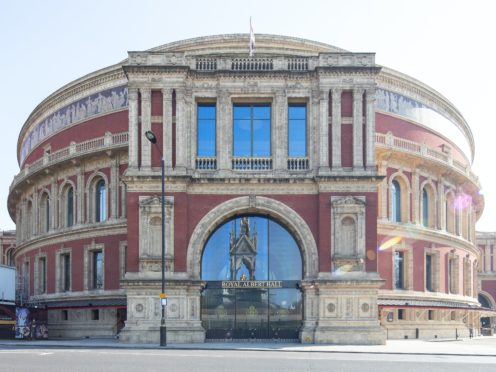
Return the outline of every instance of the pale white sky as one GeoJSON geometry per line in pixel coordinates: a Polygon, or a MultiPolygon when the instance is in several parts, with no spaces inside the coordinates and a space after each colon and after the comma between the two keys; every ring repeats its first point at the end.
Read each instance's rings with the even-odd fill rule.
{"type": "Polygon", "coordinates": [[[2,169],[0,180],[0,230],[15,229],[6,207],[9,185],[19,170],[16,157],[16,147],[19,130],[33,109],[47,96],[65,84],[86,74],[125,59],[128,51],[144,50],[170,42],[193,37],[229,33],[248,33],[250,15],[255,32],[299,37],[322,42],[356,52],[375,52],[377,63],[400,71],[420,80],[441,93],[457,106],[472,128],[476,143],[476,153],[473,169],[480,178],[485,196],[485,211],[476,228],[482,231],[496,231],[496,152],[495,133],[496,41],[496,2],[489,0],[460,1],[456,0],[374,0],[237,1],[233,0],[217,1],[87,0],[78,2],[63,0],[1,0],[0,5],[0,123],[2,130],[0,137],[0,154],[2,169]]]}

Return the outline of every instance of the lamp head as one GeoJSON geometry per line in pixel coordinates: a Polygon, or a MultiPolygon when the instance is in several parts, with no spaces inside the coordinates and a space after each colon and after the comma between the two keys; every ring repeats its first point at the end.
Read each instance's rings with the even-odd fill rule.
{"type": "Polygon", "coordinates": [[[145,134],[146,137],[152,144],[156,144],[157,143],[157,139],[155,135],[152,131],[146,131],[145,134]]]}

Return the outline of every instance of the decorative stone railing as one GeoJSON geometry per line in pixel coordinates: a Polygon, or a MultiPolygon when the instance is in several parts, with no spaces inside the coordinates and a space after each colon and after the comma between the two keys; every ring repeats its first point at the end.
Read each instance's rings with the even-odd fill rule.
{"type": "Polygon", "coordinates": [[[129,52],[128,66],[155,66],[188,67],[189,69],[204,72],[220,70],[243,71],[312,71],[320,67],[376,67],[375,62],[375,57],[373,53],[353,53],[347,52],[321,53],[317,56],[300,56],[302,55],[263,57],[257,54],[253,57],[242,57],[238,55],[208,56],[194,56],[176,52],[163,52],[152,51],[148,52],[129,52]]]}
{"type": "Polygon", "coordinates": [[[10,188],[12,188],[27,177],[43,169],[51,166],[57,163],[89,153],[127,146],[128,144],[128,132],[124,132],[115,134],[108,132],[104,136],[78,143],[72,142],[69,146],[56,151],[52,153],[47,153],[41,158],[30,164],[26,164],[19,174],[15,176],[10,188]]]}
{"type": "Polygon", "coordinates": [[[478,177],[472,172],[470,166],[466,165],[455,159],[453,159],[451,153],[445,153],[428,147],[424,144],[420,144],[416,142],[393,136],[391,133],[386,134],[376,133],[376,146],[380,147],[389,148],[400,151],[417,155],[437,161],[453,168],[460,173],[472,180],[477,185],[479,185],[478,177]]]}
{"type": "Polygon", "coordinates": [[[289,157],[287,161],[287,169],[290,171],[295,171],[308,170],[309,168],[309,159],[306,157],[289,157]]]}
{"type": "Polygon", "coordinates": [[[251,171],[272,170],[272,157],[233,157],[232,160],[232,169],[240,171],[251,171]]]}
{"type": "Polygon", "coordinates": [[[217,167],[217,162],[215,157],[197,157],[195,163],[197,171],[198,170],[215,170],[217,167]]]}

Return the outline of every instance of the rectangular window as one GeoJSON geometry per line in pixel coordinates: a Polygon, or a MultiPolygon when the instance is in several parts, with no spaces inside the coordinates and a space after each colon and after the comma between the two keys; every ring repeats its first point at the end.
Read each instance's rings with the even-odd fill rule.
{"type": "Polygon", "coordinates": [[[234,105],[233,110],[233,156],[238,157],[267,157],[271,156],[271,106],[267,104],[263,105],[234,105]]]}
{"type": "Polygon", "coordinates": [[[405,318],[405,310],[403,309],[398,309],[398,320],[404,320],[405,318]]]}
{"type": "Polygon", "coordinates": [[[92,309],[91,312],[91,319],[94,320],[99,320],[99,309],[92,309]]]}
{"type": "Polygon", "coordinates": [[[102,289],[103,287],[103,252],[100,250],[96,251],[93,251],[92,256],[92,275],[93,273],[92,283],[93,289],[102,289]]]}
{"type": "Polygon", "coordinates": [[[434,310],[428,310],[428,320],[434,320],[434,310]]]}
{"type": "Polygon", "coordinates": [[[70,254],[63,254],[61,255],[62,267],[62,290],[65,291],[70,291],[71,275],[70,254]]]}
{"type": "Polygon", "coordinates": [[[306,111],[307,111],[306,105],[301,105],[292,104],[288,106],[288,157],[303,157],[307,156],[307,133],[306,129],[307,115],[306,111]]]}
{"type": "Polygon", "coordinates": [[[39,260],[38,274],[39,282],[39,290],[41,294],[47,293],[46,292],[46,258],[42,256],[39,260]]]}
{"type": "Polygon", "coordinates": [[[425,258],[425,285],[427,290],[429,291],[433,291],[432,269],[432,255],[426,255],[425,258]]]}
{"type": "Polygon", "coordinates": [[[61,319],[65,321],[69,320],[68,319],[68,310],[61,310],[61,319]]]}
{"type": "Polygon", "coordinates": [[[30,267],[29,262],[25,262],[24,264],[23,271],[23,281],[24,291],[23,291],[27,299],[28,296],[29,298],[30,292],[30,267]]]}
{"type": "Polygon", "coordinates": [[[197,157],[216,157],[216,108],[215,104],[198,104],[197,109],[197,157]]]}
{"type": "Polygon", "coordinates": [[[404,287],[404,252],[396,251],[394,253],[394,284],[396,289],[403,289],[404,287]]]}

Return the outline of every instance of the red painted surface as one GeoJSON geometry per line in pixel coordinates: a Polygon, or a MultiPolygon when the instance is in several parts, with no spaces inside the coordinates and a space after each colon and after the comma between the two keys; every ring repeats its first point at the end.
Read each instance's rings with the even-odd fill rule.
{"type": "MultiPolygon", "coordinates": [[[[126,235],[111,235],[113,236],[95,237],[95,244],[104,244],[104,270],[105,274],[104,279],[104,289],[109,290],[119,289],[120,274],[119,261],[119,241],[126,241],[126,235]]],[[[30,294],[34,295],[35,282],[34,270],[37,263],[34,257],[38,254],[46,254],[47,260],[47,293],[56,293],[56,270],[61,270],[55,266],[56,260],[56,253],[60,248],[60,244],[54,244],[45,246],[27,253],[16,258],[17,262],[24,262],[24,258],[28,258],[30,262],[30,294]]],[[[92,239],[65,240],[64,247],[70,248],[71,258],[71,277],[72,291],[84,291],[84,260],[85,248],[92,243],[92,239]]]]}
{"type": "Polygon", "coordinates": [[[24,164],[30,164],[44,156],[44,152],[43,148],[50,144],[52,153],[62,148],[69,147],[71,140],[79,143],[88,140],[104,136],[107,131],[113,134],[128,131],[128,111],[124,110],[89,120],[72,126],[55,134],[39,144],[35,148],[26,159],[24,164]]]}
{"type": "Polygon", "coordinates": [[[157,144],[151,146],[151,163],[152,167],[160,167],[161,165],[161,155],[159,151],[163,151],[163,134],[162,130],[163,128],[162,123],[152,123],[151,128],[153,132],[156,136],[157,138],[157,144]]]}
{"type": "Polygon", "coordinates": [[[458,148],[457,146],[443,138],[438,134],[426,128],[404,120],[395,117],[380,113],[376,113],[376,132],[385,134],[390,131],[394,136],[399,137],[419,143],[424,143],[428,146],[436,150],[441,151],[441,146],[446,145],[450,147],[452,152],[453,158],[466,164],[468,164],[468,160],[458,148]]]}
{"type": "Polygon", "coordinates": [[[482,291],[489,293],[492,297],[494,302],[495,301],[496,303],[496,280],[482,280],[481,283],[481,287],[482,291]]]}
{"type": "Polygon", "coordinates": [[[353,167],[353,126],[350,124],[346,124],[341,126],[341,161],[343,167],[353,167]]]}
{"type": "Polygon", "coordinates": [[[163,114],[163,105],[162,92],[159,90],[152,90],[151,95],[151,115],[154,116],[162,116],[163,114]]]}
{"type": "Polygon", "coordinates": [[[351,91],[343,91],[341,95],[341,116],[344,117],[352,117],[353,115],[353,96],[351,91]]]}

